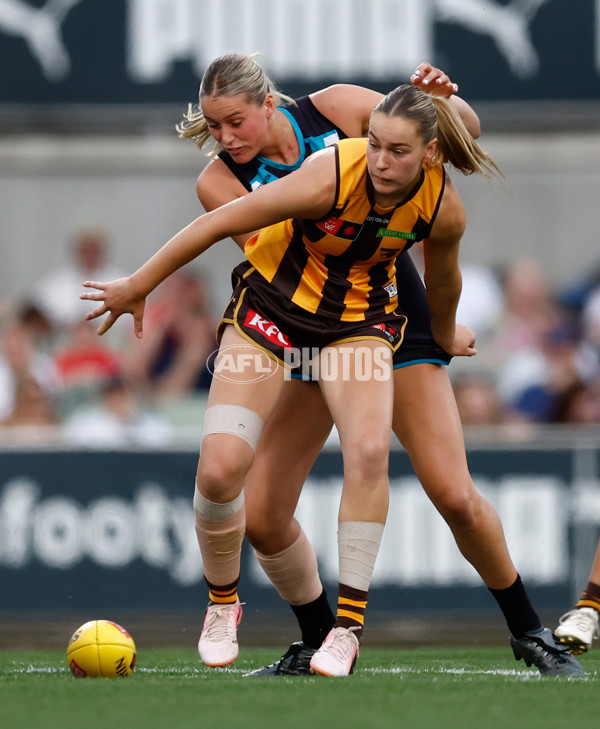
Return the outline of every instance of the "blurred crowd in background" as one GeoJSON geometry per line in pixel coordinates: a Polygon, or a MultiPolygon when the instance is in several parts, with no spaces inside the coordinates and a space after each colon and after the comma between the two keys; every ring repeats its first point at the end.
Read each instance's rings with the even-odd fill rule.
{"type": "Polygon", "coordinates": [[[109,281],[127,274],[111,262],[113,252],[106,232],[97,226],[76,231],[68,245],[71,258],[68,264],[46,272],[40,279],[31,282],[26,292],[16,301],[0,301],[0,428],[14,440],[37,443],[58,437],[72,445],[102,446],[155,445],[167,442],[175,428],[194,424],[200,429],[211,375],[206,362],[217,346],[215,333],[218,320],[212,308],[207,283],[199,272],[184,269],[173,275],[148,298],[144,318],[144,337],[140,340],[134,336],[131,317],[122,317],[106,336],[100,337],[96,332],[100,320],[89,322],[83,317],[94,308],[93,302],[80,300],[84,280],[109,281]]]}
{"type": "MultiPolygon", "coordinates": [[[[100,446],[162,445],[169,442],[182,427],[193,427],[199,436],[211,374],[206,362],[216,348],[215,330],[221,313],[212,304],[209,283],[198,270],[187,267],[169,278],[147,299],[143,340],[135,339],[131,317],[124,317],[104,338],[96,335],[97,322],[86,322],[84,316],[94,305],[79,299],[83,280],[108,281],[127,274],[112,263],[114,256],[106,231],[97,226],[75,231],[69,244],[70,263],[46,273],[15,300],[0,300],[0,429],[11,441],[35,444],[58,438],[69,445],[100,446]]],[[[463,290],[457,319],[477,332],[477,357],[455,359],[449,368],[463,425],[467,426],[510,424],[600,424],[600,267],[562,291],[555,291],[537,260],[516,260],[507,270],[496,271],[462,261],[463,290]]],[[[418,267],[421,263],[418,249],[412,255],[418,267]]]]}

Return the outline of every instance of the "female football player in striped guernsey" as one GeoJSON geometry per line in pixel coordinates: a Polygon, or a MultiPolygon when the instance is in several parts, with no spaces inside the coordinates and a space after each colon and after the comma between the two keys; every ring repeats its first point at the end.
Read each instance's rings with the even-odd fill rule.
{"type": "MultiPolygon", "coordinates": [[[[396,261],[396,282],[401,308],[408,314],[403,343],[394,354],[394,430],[409,454],[417,474],[430,498],[449,524],[465,557],[473,564],[501,606],[511,632],[522,637],[541,628],[509,555],[496,513],[475,489],[468,470],[462,433],[450,382],[444,367],[451,359],[432,339],[426,292],[409,256],[402,253],[396,261]]],[[[195,140],[200,148],[213,135],[223,148],[198,177],[197,194],[208,211],[295,169],[315,149],[347,136],[362,136],[367,130],[372,107],[383,97],[375,91],[351,85],[335,85],[292,102],[281,95],[254,57],[235,54],[216,59],[207,69],[200,88],[200,106],[189,111],[180,135],[195,140]]],[[[316,557],[294,514],[303,483],[333,423],[317,383],[293,381],[286,383],[274,412],[266,424],[245,487],[247,535],[263,568],[298,619],[302,640],[293,644],[281,660],[254,673],[259,676],[308,673],[310,659],[335,622],[318,574],[316,557]]],[[[458,87],[441,71],[425,62],[417,68],[410,81],[424,90],[450,99],[473,137],[480,136],[479,120],[471,108],[455,95],[458,87]]],[[[228,608],[210,607],[199,650],[205,661],[212,638],[233,660],[237,654],[236,627],[240,609],[230,602],[228,608]]],[[[568,671],[559,654],[550,653],[548,668],[544,643],[534,638],[528,643],[542,671],[568,671]]],[[[249,235],[234,237],[241,248],[249,235]]]]}

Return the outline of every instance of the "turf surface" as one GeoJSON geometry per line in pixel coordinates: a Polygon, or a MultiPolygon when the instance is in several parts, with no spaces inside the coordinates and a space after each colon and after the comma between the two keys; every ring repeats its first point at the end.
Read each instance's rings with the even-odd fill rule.
{"type": "Polygon", "coordinates": [[[385,650],[364,648],[354,675],[343,679],[312,677],[245,678],[243,673],[277,658],[277,649],[245,649],[233,668],[212,670],[203,667],[193,650],[141,650],[134,675],[125,679],[75,679],[68,670],[63,652],[0,651],[0,726],[12,729],[104,729],[123,726],[129,729],[185,729],[192,728],[239,729],[271,728],[298,729],[336,729],[406,727],[413,729],[516,729],[562,729],[566,726],[597,726],[600,703],[600,650],[591,652],[580,659],[588,675],[569,679],[540,677],[539,673],[515,661],[509,648],[502,648],[385,650]]]}

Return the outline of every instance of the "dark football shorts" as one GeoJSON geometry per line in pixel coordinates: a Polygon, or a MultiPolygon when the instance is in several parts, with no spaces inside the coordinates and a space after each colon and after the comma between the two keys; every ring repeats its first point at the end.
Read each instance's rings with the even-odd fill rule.
{"type": "Polygon", "coordinates": [[[322,349],[328,346],[367,340],[376,340],[385,344],[394,352],[401,346],[407,318],[402,314],[393,313],[357,322],[345,322],[313,314],[294,304],[269,284],[247,261],[235,268],[232,274],[233,294],[217,330],[217,337],[219,342],[226,324],[233,325],[242,336],[264,351],[271,357],[290,369],[300,368],[303,357],[313,357],[322,349]]]}
{"type": "Polygon", "coordinates": [[[402,345],[395,351],[393,360],[395,369],[419,363],[431,363],[445,365],[450,363],[452,356],[448,354],[434,341],[431,331],[430,311],[425,288],[421,278],[412,261],[408,252],[402,252],[396,260],[396,286],[398,293],[398,306],[408,319],[404,334],[402,345]]]}

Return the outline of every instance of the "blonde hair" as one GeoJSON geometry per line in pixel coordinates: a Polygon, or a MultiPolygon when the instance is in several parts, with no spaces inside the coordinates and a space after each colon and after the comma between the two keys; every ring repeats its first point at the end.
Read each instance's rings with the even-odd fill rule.
{"type": "MultiPolygon", "coordinates": [[[[273,94],[276,107],[286,103],[295,103],[293,99],[281,93],[255,58],[258,53],[248,55],[238,54],[229,54],[218,58],[211,62],[204,74],[199,89],[199,101],[197,105],[189,104],[182,123],[175,126],[180,138],[192,140],[201,149],[212,136],[202,110],[202,98],[208,96],[217,97],[224,96],[228,97],[243,94],[247,102],[258,105],[262,104],[268,94],[273,94]]],[[[215,142],[208,154],[213,157],[223,148],[215,142]]]]}
{"type": "Polygon", "coordinates": [[[477,143],[469,133],[458,113],[447,99],[434,95],[430,95],[410,84],[403,84],[386,95],[376,106],[373,113],[378,112],[390,116],[396,116],[416,121],[419,133],[425,144],[437,137],[438,143],[431,165],[442,164],[448,162],[465,175],[480,173],[487,177],[504,177],[502,171],[494,161],[477,143]]]}

